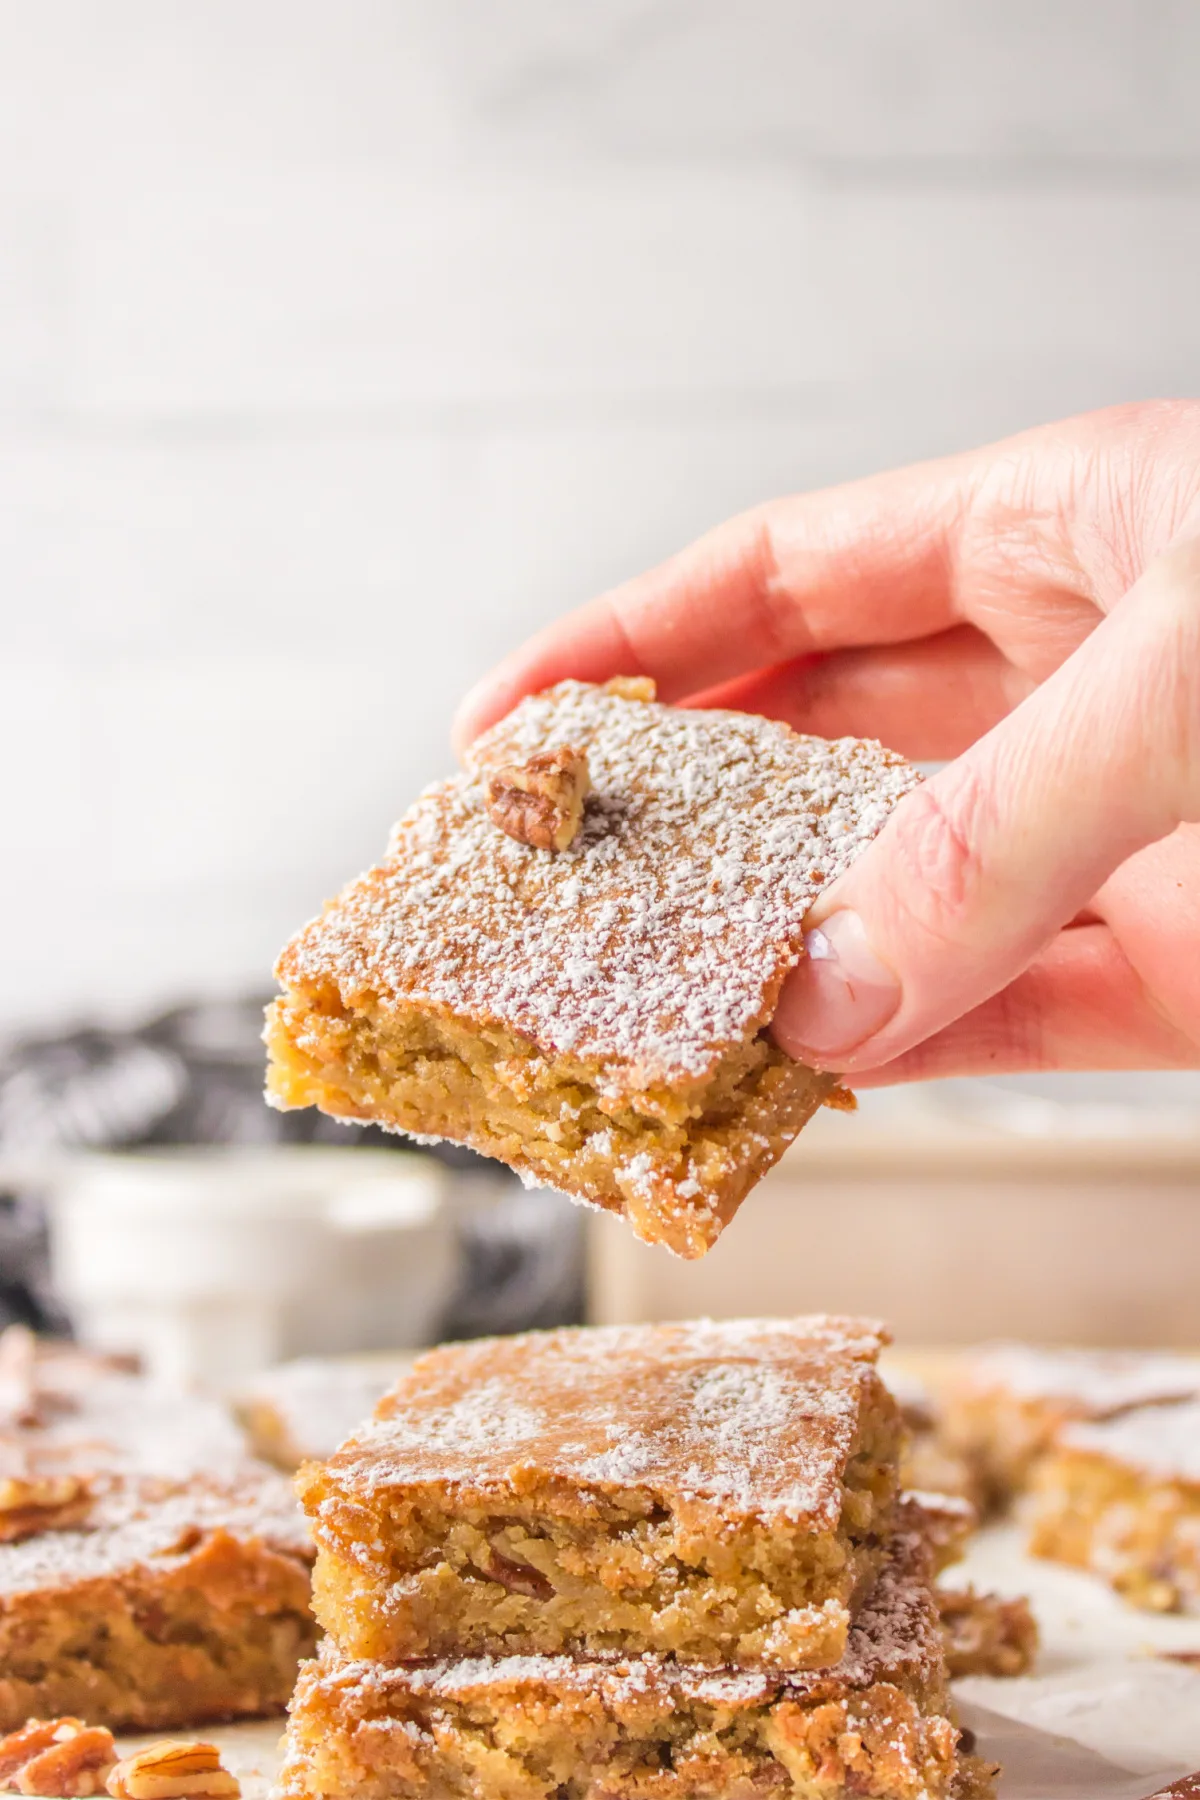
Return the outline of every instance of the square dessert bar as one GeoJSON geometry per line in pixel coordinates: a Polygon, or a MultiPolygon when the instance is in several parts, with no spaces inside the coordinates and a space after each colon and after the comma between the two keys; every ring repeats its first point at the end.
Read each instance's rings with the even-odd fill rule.
{"type": "Polygon", "coordinates": [[[1039,1460],[1051,1450],[1062,1427],[1073,1421],[1097,1421],[1116,1417],[1132,1409],[1200,1395],[1200,1359],[1161,1353],[1034,1347],[1011,1342],[991,1345],[968,1359],[943,1394],[942,1449],[962,1457],[974,1468],[982,1499],[1001,1506],[1027,1486],[1039,1460]]]}
{"type": "Polygon", "coordinates": [[[696,1663],[795,1668],[830,1665],[844,1650],[852,1605],[872,1586],[891,1525],[900,1427],[896,1406],[873,1367],[882,1329],[861,1320],[818,1318],[565,1330],[449,1346],[423,1357],[378,1408],[373,1421],[324,1465],[308,1465],[297,1479],[318,1546],[313,1598],[319,1621],[347,1656],[385,1661],[479,1654],[673,1654],[696,1663]]]}
{"type": "Polygon", "coordinates": [[[1032,1553],[1095,1571],[1133,1604],[1150,1610],[1200,1612],[1200,1400],[1138,1408],[1108,1420],[1064,1426],[1053,1451],[1040,1466],[1034,1488],[1030,1549],[1032,1553]]]}
{"type": "Polygon", "coordinates": [[[350,885],[284,949],[276,971],[285,991],[268,1013],[268,1098],[280,1108],[314,1105],[340,1118],[467,1144],[510,1165],[526,1180],[625,1215],[638,1235],[687,1256],[700,1256],[821,1103],[840,1099],[835,1077],[790,1061],[765,1033],[785,977],[802,956],[802,920],[821,889],[847,867],[919,778],[907,763],[873,743],[799,736],[783,724],[735,712],[675,709],[653,702],[653,683],[563,684],[524,702],[472,746],[470,771],[429,788],[395,829],[384,861],[350,885]]]}
{"type": "Polygon", "coordinates": [[[185,1484],[109,1475],[73,1522],[0,1545],[0,1732],[9,1732],[30,1717],[73,1715],[113,1728],[154,1729],[283,1710],[300,1662],[316,1641],[309,1603],[311,1544],[285,1477],[248,1468],[239,1479],[207,1484],[198,1475],[185,1484]]]}
{"type": "Polygon", "coordinates": [[[938,1622],[923,1567],[908,1569],[900,1541],[858,1616],[838,1666],[810,1674],[724,1668],[708,1671],[656,1655],[594,1663],[565,1656],[516,1656],[386,1667],[344,1659],[327,1640],[319,1660],[305,1667],[293,1702],[278,1790],[284,1800],[445,1800],[451,1796],[494,1794],[518,1800],[748,1800],[769,1793],[796,1800],[837,1800],[852,1793],[887,1800],[936,1800],[953,1793],[989,1794],[987,1771],[959,1755],[959,1733],[949,1715],[946,1669],[938,1622]]]}
{"type": "Polygon", "coordinates": [[[305,1461],[329,1458],[357,1426],[369,1419],[378,1401],[411,1364],[411,1357],[377,1355],[360,1358],[302,1358],[267,1369],[243,1385],[233,1397],[234,1410],[245,1432],[253,1455],[292,1473],[305,1461]]]}

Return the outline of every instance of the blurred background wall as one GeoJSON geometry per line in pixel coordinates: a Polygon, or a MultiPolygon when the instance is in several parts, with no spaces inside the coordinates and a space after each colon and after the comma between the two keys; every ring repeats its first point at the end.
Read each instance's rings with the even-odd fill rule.
{"type": "Polygon", "coordinates": [[[448,760],[447,717],[463,686],[528,629],[757,499],[969,445],[1066,412],[1196,387],[1200,333],[1200,9],[1190,0],[855,0],[602,0],[37,0],[0,0],[0,754],[5,772],[1,1025],[154,1005],[181,992],[259,988],[283,935],[381,846],[386,824],[448,760]]]}

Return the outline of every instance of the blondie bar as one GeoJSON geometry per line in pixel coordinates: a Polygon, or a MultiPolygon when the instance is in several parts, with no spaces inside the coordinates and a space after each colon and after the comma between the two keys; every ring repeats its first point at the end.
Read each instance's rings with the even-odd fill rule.
{"type": "Polygon", "coordinates": [[[869,1321],[815,1318],[552,1331],[450,1346],[422,1357],[378,1408],[373,1421],[326,1463],[307,1465],[297,1480],[318,1546],[313,1595],[318,1619],[347,1657],[385,1661],[467,1655],[671,1653],[695,1663],[797,1669],[834,1663],[844,1651],[851,1607],[872,1586],[891,1525],[900,1427],[895,1404],[873,1367],[883,1333],[869,1321]]]}
{"type": "Polygon", "coordinates": [[[1090,1569],[1100,1575],[1133,1604],[1151,1610],[1200,1612],[1200,1400],[1140,1408],[1108,1420],[1067,1426],[1059,1434],[1056,1448],[1040,1467],[1034,1489],[1030,1548],[1034,1554],[1090,1569]]]}
{"type": "Polygon", "coordinates": [[[925,1566],[907,1567],[903,1540],[896,1541],[836,1667],[812,1673],[693,1668],[654,1654],[597,1663],[565,1656],[512,1656],[389,1667],[346,1659],[328,1643],[302,1674],[292,1706],[279,1789],[283,1800],[439,1800],[486,1793],[517,1800],[759,1800],[768,1792],[792,1800],[837,1800],[852,1794],[887,1800],[937,1800],[960,1789],[980,1796],[990,1791],[984,1769],[959,1757],[959,1734],[949,1715],[945,1660],[925,1566]]]}
{"type": "Polygon", "coordinates": [[[1041,1348],[1018,1344],[996,1344],[968,1358],[944,1392],[940,1447],[973,1466],[983,1500],[1001,1506],[1027,1485],[1037,1462],[1051,1449],[1061,1428],[1069,1422],[1114,1418],[1131,1409],[1200,1395],[1200,1359],[1150,1352],[1041,1348]]]}
{"type": "Polygon", "coordinates": [[[76,1522],[0,1546],[0,1733],[12,1730],[29,1716],[79,1715],[95,1725],[134,1729],[159,1728],[281,1710],[291,1690],[299,1660],[316,1641],[309,1605],[310,1543],[285,1479],[273,1472],[247,1469],[239,1479],[207,1484],[197,1475],[183,1484],[108,1474],[76,1522]]]}
{"type": "Polygon", "coordinates": [[[233,1397],[234,1408],[254,1455],[292,1473],[305,1461],[329,1458],[357,1426],[368,1419],[379,1400],[410,1365],[413,1358],[381,1355],[358,1358],[303,1358],[273,1367],[245,1383],[233,1397]]]}
{"type": "Polygon", "coordinates": [[[919,776],[901,759],[870,742],[801,737],[782,724],[735,712],[675,709],[654,703],[652,683],[563,684],[526,701],[472,746],[470,771],[429,788],[394,831],[385,860],[348,887],[284,949],[276,971],[285,991],[268,1013],[268,1099],[280,1108],[314,1105],[337,1117],[465,1144],[509,1164],[526,1180],[625,1215],[638,1235],[689,1257],[704,1254],[754,1183],[775,1163],[821,1102],[840,1103],[835,1077],[791,1061],[766,1034],[784,978],[803,955],[803,918],[816,897],[873,837],[919,776]],[[548,813],[544,833],[529,824],[536,803],[548,813]]]}

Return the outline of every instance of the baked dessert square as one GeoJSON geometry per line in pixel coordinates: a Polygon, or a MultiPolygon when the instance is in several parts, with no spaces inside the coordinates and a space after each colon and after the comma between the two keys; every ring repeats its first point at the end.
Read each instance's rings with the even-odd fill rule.
{"type": "Polygon", "coordinates": [[[217,1483],[194,1476],[183,1484],[109,1474],[69,1525],[39,1531],[0,1546],[0,1733],[12,1730],[29,1718],[72,1715],[116,1729],[155,1729],[281,1711],[293,1687],[299,1660],[311,1652],[316,1636],[309,1605],[310,1541],[286,1479],[272,1471],[246,1469],[240,1478],[217,1483]]]}
{"type": "Polygon", "coordinates": [[[807,1800],[869,1794],[881,1800],[935,1800],[954,1792],[990,1793],[984,1768],[959,1757],[959,1734],[950,1717],[942,1640],[922,1561],[910,1569],[899,1540],[858,1616],[838,1666],[812,1673],[698,1669],[658,1655],[593,1663],[566,1656],[521,1656],[444,1661],[395,1668],[346,1659],[328,1643],[302,1674],[291,1710],[278,1793],[287,1800],[419,1800],[487,1793],[513,1800],[611,1800],[758,1800],[765,1792],[807,1800]]]}
{"type": "Polygon", "coordinates": [[[909,764],[872,742],[801,737],[781,723],[730,711],[673,709],[653,701],[653,683],[624,681],[603,688],[569,681],[524,702],[472,746],[469,771],[429,788],[394,830],[384,861],[344,889],[285,949],[275,971],[285,991],[268,1012],[268,1100],[281,1108],[309,1106],[427,1139],[452,1139],[505,1162],[526,1180],[625,1215],[637,1235],[687,1256],[701,1255],[822,1102],[839,1103],[836,1078],[791,1061],[765,1032],[785,977],[803,955],[802,920],[822,888],[848,866],[919,778],[909,764]]]}
{"type": "Polygon", "coordinates": [[[359,1358],[305,1357],[266,1370],[241,1386],[233,1398],[234,1411],[245,1432],[250,1452],[279,1468],[293,1473],[304,1461],[329,1458],[356,1427],[368,1420],[379,1400],[412,1363],[412,1357],[373,1355],[359,1358]]]}
{"type": "Polygon", "coordinates": [[[1060,1431],[1054,1451],[1041,1463],[1033,1490],[1030,1547],[1032,1553],[1094,1571],[1134,1605],[1151,1610],[1200,1612],[1200,1400],[1138,1408],[1108,1420],[1068,1425],[1060,1431]]]}
{"type": "Polygon", "coordinates": [[[420,1358],[361,1430],[328,1463],[305,1466],[297,1480],[318,1547],[313,1602],[320,1623],[348,1657],[384,1661],[484,1655],[668,1653],[697,1664],[798,1669],[835,1663],[844,1650],[852,1609],[877,1576],[892,1520],[900,1426],[895,1404],[873,1367],[883,1332],[869,1321],[813,1318],[551,1331],[449,1346],[420,1358]]]}
{"type": "Polygon", "coordinates": [[[1015,1343],[989,1345],[966,1359],[941,1396],[940,1449],[973,1467],[981,1501],[1000,1507],[1026,1487],[1039,1460],[1052,1448],[1062,1427],[1070,1422],[1112,1419],[1132,1409],[1200,1395],[1200,1359],[1166,1353],[1065,1348],[1043,1348],[1015,1343]]]}

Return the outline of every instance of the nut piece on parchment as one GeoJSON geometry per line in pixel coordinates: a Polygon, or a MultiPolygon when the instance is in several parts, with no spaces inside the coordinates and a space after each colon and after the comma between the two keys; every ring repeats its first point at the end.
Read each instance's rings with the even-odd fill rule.
{"type": "Polygon", "coordinates": [[[631,701],[647,703],[655,701],[657,694],[657,686],[654,679],[646,676],[616,676],[608,680],[604,685],[604,692],[631,701]]]}
{"type": "Polygon", "coordinates": [[[117,1759],[113,1735],[106,1727],[90,1727],[70,1716],[47,1721],[33,1720],[0,1740],[0,1787],[18,1794],[76,1800],[104,1793],[107,1778],[117,1759]]]}
{"type": "Polygon", "coordinates": [[[179,1797],[204,1797],[208,1800],[234,1800],[241,1794],[238,1779],[222,1767],[218,1746],[205,1741],[161,1740],[118,1762],[108,1775],[107,1790],[114,1800],[175,1800],[179,1797]]]}
{"type": "Polygon", "coordinates": [[[563,851],[572,844],[582,821],[584,801],[591,787],[586,757],[582,751],[570,745],[534,754],[522,764],[500,766],[484,774],[486,810],[494,823],[513,839],[539,849],[563,851]]]}
{"type": "Polygon", "coordinates": [[[8,1472],[0,1461],[0,1544],[14,1541],[46,1530],[60,1529],[80,1523],[87,1511],[92,1497],[88,1479],[79,1474],[41,1474],[28,1466],[17,1472],[8,1472]]]}

